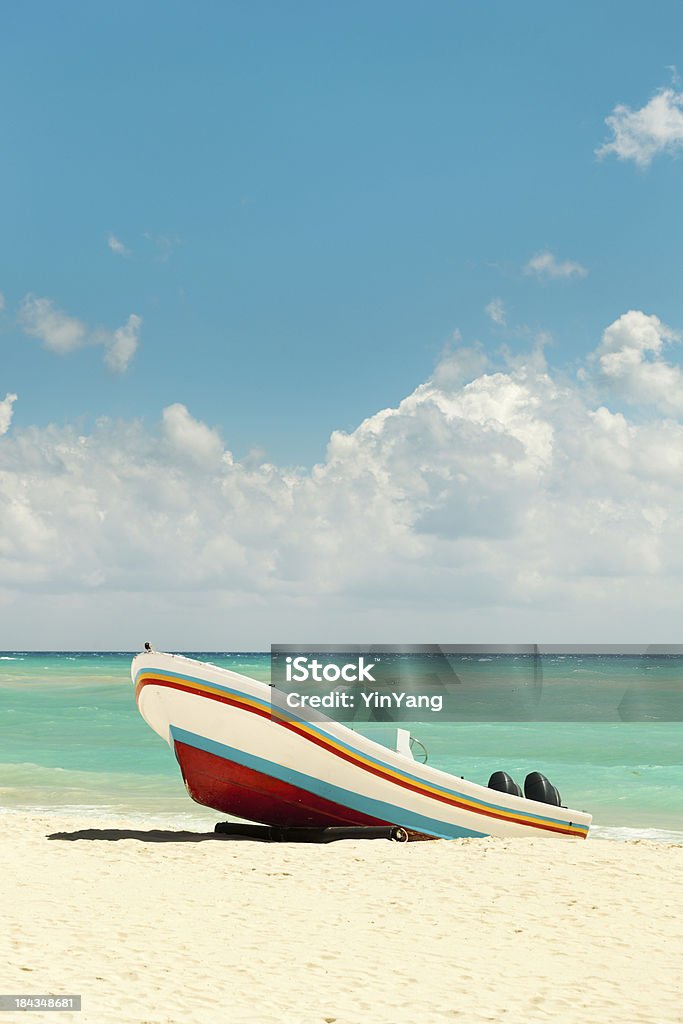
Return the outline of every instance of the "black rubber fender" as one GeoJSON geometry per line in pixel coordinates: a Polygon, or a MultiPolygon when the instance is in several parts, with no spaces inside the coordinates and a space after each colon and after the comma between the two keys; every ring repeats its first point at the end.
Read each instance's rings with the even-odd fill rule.
{"type": "Polygon", "coordinates": [[[540,772],[535,771],[528,774],[525,780],[524,789],[524,794],[526,798],[532,800],[555,806],[561,806],[561,801],[560,794],[554,785],[540,772]]]}
{"type": "Polygon", "coordinates": [[[501,792],[521,797],[522,793],[520,786],[516,782],[506,771],[496,771],[490,777],[488,783],[488,788],[501,792]]]}

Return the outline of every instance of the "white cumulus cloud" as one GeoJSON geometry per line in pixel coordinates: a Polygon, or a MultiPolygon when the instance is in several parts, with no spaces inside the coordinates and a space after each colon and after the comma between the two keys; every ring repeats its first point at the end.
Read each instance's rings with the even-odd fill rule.
{"type": "Polygon", "coordinates": [[[626,400],[633,403],[655,405],[664,412],[675,416],[683,412],[683,373],[680,368],[667,362],[662,356],[666,345],[681,341],[682,334],[667,327],[656,315],[649,315],[637,310],[629,310],[606,328],[596,354],[601,374],[618,392],[626,400]]]}
{"type": "Polygon", "coordinates": [[[218,431],[195,419],[189,412],[185,405],[177,403],[163,409],[163,427],[165,436],[174,451],[187,456],[194,462],[208,467],[220,460],[226,453],[218,431]]]}
{"type": "Polygon", "coordinates": [[[51,299],[28,294],[22,301],[19,312],[19,322],[26,334],[39,340],[49,350],[63,356],[87,345],[101,345],[105,351],[105,363],[112,372],[123,373],[127,368],[138,347],[142,318],[132,313],[123,326],[113,331],[101,328],[91,329],[80,319],[63,312],[51,299]]]}
{"type": "Polygon", "coordinates": [[[2,401],[0,401],[0,435],[6,434],[9,429],[11,423],[13,412],[13,405],[16,401],[18,396],[13,393],[7,393],[2,401]]]}
{"type": "Polygon", "coordinates": [[[605,120],[613,137],[595,150],[599,160],[613,153],[621,160],[631,160],[642,168],[646,168],[659,153],[675,154],[683,145],[683,93],[670,88],[664,88],[659,91],[641,108],[634,110],[623,104],[618,104],[605,120]]]}
{"type": "Polygon", "coordinates": [[[525,266],[524,270],[526,274],[548,279],[556,279],[576,277],[586,277],[587,269],[578,262],[570,260],[558,260],[550,250],[543,250],[532,257],[525,266]]]}
{"type": "MultiPolygon", "coordinates": [[[[310,469],[278,467],[256,456],[236,460],[217,431],[179,402],[165,408],[158,426],[100,420],[87,435],[67,426],[13,430],[0,438],[0,646],[16,644],[40,619],[66,647],[86,631],[97,642],[133,646],[139,630],[157,622],[157,638],[176,648],[190,644],[242,647],[306,633],[327,642],[409,636],[418,642],[466,635],[476,641],[541,634],[549,641],[615,641],[672,632],[677,627],[683,571],[683,425],[676,416],[683,408],[642,370],[658,362],[677,334],[654,317],[631,311],[607,327],[592,360],[597,372],[586,382],[569,383],[549,370],[539,352],[493,368],[477,348],[449,351],[431,376],[395,406],[379,410],[350,431],[332,433],[324,460],[310,469]],[[655,399],[635,419],[613,404],[616,384],[655,399]]],[[[678,368],[665,363],[669,383],[681,391],[678,368]]]]}

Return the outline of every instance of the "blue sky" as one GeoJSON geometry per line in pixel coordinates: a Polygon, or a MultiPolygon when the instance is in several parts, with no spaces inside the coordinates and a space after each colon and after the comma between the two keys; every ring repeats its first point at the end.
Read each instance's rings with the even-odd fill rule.
{"type": "Polygon", "coordinates": [[[163,407],[177,400],[220,429],[236,453],[260,445],[280,462],[307,464],[322,458],[329,434],[397,401],[427,375],[455,329],[490,346],[523,347],[535,331],[551,332],[550,361],[570,364],[593,348],[605,326],[628,307],[655,311],[668,323],[682,325],[680,163],[658,160],[646,172],[612,158],[597,162],[593,151],[608,135],[604,119],[619,101],[638,107],[672,78],[667,66],[681,62],[683,15],[679,3],[658,3],[656,16],[646,18],[641,4],[454,3],[392,4],[246,3],[24,4],[5,16],[0,69],[8,105],[0,183],[2,190],[3,379],[21,398],[14,415],[19,426],[109,416],[157,418],[163,407]],[[132,311],[143,318],[139,351],[127,374],[113,377],[90,349],[61,358],[21,335],[13,315],[25,293],[50,297],[60,309],[93,325],[116,328],[132,311]],[[538,282],[521,271],[532,255],[546,248],[589,269],[585,279],[538,282]],[[508,309],[508,329],[491,324],[483,309],[496,296],[508,309]],[[124,259],[106,247],[110,233],[133,253],[124,259]]]}
{"type": "Polygon", "coordinates": [[[152,607],[169,646],[257,647],[274,642],[417,641],[671,642],[679,596],[683,474],[682,274],[683,8],[663,0],[650,12],[639,3],[436,2],[428,3],[26,3],[6,12],[0,42],[0,83],[5,101],[0,248],[0,646],[37,646],[27,623],[42,622],[45,646],[132,646],[130,638],[152,607]],[[89,623],[87,640],[73,624],[89,623]]]}

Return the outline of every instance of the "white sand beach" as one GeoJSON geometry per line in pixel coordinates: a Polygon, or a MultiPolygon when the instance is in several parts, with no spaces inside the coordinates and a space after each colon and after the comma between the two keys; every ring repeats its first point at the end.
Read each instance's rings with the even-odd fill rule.
{"type": "Polygon", "coordinates": [[[135,840],[47,841],[49,832],[140,827],[124,820],[68,819],[10,813],[2,815],[2,993],[81,994],[81,1013],[32,1013],[30,1020],[93,1022],[161,1022],[209,1024],[360,1024],[504,1022],[514,1024],[541,1021],[670,1024],[683,1021],[680,965],[683,953],[683,847],[639,842],[486,839],[428,843],[346,842],[322,846],[225,841],[152,843],[135,840]]]}

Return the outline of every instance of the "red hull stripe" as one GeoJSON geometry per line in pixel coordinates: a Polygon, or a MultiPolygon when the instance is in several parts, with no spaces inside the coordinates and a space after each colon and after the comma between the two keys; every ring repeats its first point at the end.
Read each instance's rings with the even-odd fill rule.
{"type": "Polygon", "coordinates": [[[392,823],[368,815],[319,796],[301,788],[182,741],[175,740],[175,750],[189,794],[197,802],[229,814],[267,824],[303,827],[325,827],[333,825],[386,825],[392,823]]]}
{"type": "Polygon", "coordinates": [[[315,729],[313,725],[293,716],[289,716],[264,701],[231,690],[216,688],[217,684],[208,684],[189,678],[142,669],[136,678],[136,700],[146,685],[160,685],[217,701],[260,716],[290,730],[361,769],[402,787],[459,809],[541,830],[586,839],[588,826],[567,823],[523,812],[517,813],[459,794],[453,793],[421,781],[399,770],[376,761],[315,729]]]}

